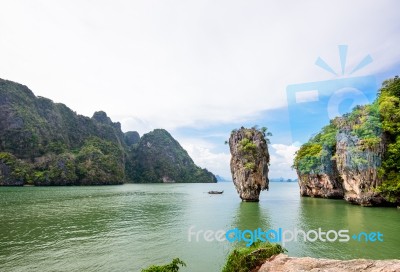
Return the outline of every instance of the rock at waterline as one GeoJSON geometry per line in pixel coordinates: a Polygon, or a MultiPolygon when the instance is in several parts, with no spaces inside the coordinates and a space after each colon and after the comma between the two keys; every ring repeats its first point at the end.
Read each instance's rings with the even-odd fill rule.
{"type": "Polygon", "coordinates": [[[272,257],[264,263],[258,271],[261,272],[269,272],[284,271],[288,272],[303,271],[314,271],[337,272],[347,271],[358,272],[362,272],[366,271],[371,272],[389,272],[400,271],[400,260],[371,260],[363,259],[343,260],[323,259],[319,259],[307,257],[300,258],[296,257],[290,257],[284,254],[280,254],[272,257]]]}

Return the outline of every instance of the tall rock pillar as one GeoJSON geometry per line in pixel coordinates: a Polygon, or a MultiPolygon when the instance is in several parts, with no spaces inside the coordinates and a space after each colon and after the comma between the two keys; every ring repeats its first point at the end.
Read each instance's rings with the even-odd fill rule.
{"type": "Polygon", "coordinates": [[[229,141],[231,156],[230,166],[233,180],[233,182],[240,197],[244,201],[255,202],[259,202],[259,195],[261,190],[268,189],[269,184],[268,173],[269,169],[268,168],[270,159],[267,145],[267,141],[265,137],[266,129],[259,130],[255,128],[248,129],[243,127],[238,130],[232,131],[229,141]]]}

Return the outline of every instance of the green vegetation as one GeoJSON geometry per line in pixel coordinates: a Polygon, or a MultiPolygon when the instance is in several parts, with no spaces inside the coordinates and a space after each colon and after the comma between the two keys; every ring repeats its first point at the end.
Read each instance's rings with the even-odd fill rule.
{"type": "Polygon", "coordinates": [[[306,144],[302,145],[296,153],[293,166],[301,174],[318,174],[324,171],[324,162],[329,161],[332,159],[331,157],[336,147],[336,135],[338,131],[337,126],[333,120],[329,125],[322,128],[322,131],[309,140],[306,144]]]}
{"type": "Polygon", "coordinates": [[[145,135],[141,138],[137,132],[122,133],[120,122],[113,123],[104,111],[95,112],[92,118],[85,117],[77,114],[63,104],[55,103],[49,99],[42,97],[37,97],[25,86],[13,82],[0,79],[0,153],[0,185],[21,185],[25,184],[46,185],[87,185],[120,184],[126,181],[137,182],[161,182],[165,181],[186,182],[216,182],[214,175],[205,169],[197,167],[183,148],[172,137],[169,133],[163,130],[156,130],[145,135]]]}
{"type": "Polygon", "coordinates": [[[400,202],[400,79],[397,75],[395,78],[387,80],[384,82],[379,94],[378,101],[379,112],[382,120],[382,128],[386,135],[387,139],[387,149],[382,164],[382,166],[379,172],[384,181],[377,189],[377,191],[383,194],[389,202],[400,202]]]}
{"type": "Polygon", "coordinates": [[[174,258],[170,264],[169,264],[158,266],[154,265],[142,270],[142,272],[178,272],[180,268],[180,266],[185,267],[186,265],[183,261],[178,258],[174,258]]]}
{"type": "Polygon", "coordinates": [[[185,150],[181,146],[166,130],[161,129],[157,129],[149,133],[145,134],[133,148],[127,159],[127,168],[126,166],[127,175],[133,182],[144,183],[178,182],[182,183],[199,182],[207,183],[216,182],[215,176],[206,169],[202,169],[195,165],[193,161],[185,150]]]}
{"type": "MultiPolygon", "coordinates": [[[[264,142],[265,144],[270,143],[268,136],[272,136],[271,132],[267,132],[267,127],[260,128],[259,130],[257,126],[253,126],[253,127],[249,129],[241,127],[244,132],[241,137],[243,138],[239,142],[239,150],[243,156],[245,160],[244,166],[246,170],[254,171],[256,167],[257,150],[257,146],[256,142],[264,142]]],[[[233,130],[231,134],[235,133],[239,130],[233,130]]]]}
{"type": "Polygon", "coordinates": [[[317,174],[326,171],[325,166],[336,152],[336,137],[340,136],[340,132],[352,137],[351,142],[355,142],[355,146],[347,146],[347,152],[351,153],[351,161],[349,161],[347,167],[357,170],[364,170],[373,167],[378,168],[379,178],[383,181],[381,185],[376,188],[376,191],[381,193],[389,202],[400,202],[400,78],[397,76],[384,82],[379,92],[378,97],[372,104],[363,106],[357,106],[349,113],[335,119],[319,133],[302,146],[296,153],[293,166],[301,174],[317,174]],[[386,151],[381,158],[381,151],[386,151]]]}
{"type": "Polygon", "coordinates": [[[4,152],[0,152],[0,185],[11,185],[14,183],[17,185],[23,185],[25,181],[29,179],[30,168],[29,165],[18,159],[13,155],[9,153],[4,152]],[[7,175],[4,174],[7,173],[7,175]]]}
{"type": "Polygon", "coordinates": [[[229,255],[226,263],[223,268],[222,272],[247,272],[252,271],[265,262],[269,258],[275,255],[286,252],[287,251],[278,244],[262,243],[258,240],[249,247],[243,247],[236,249],[229,255]]]}
{"type": "MultiPolygon", "coordinates": [[[[239,247],[235,249],[230,253],[224,266],[221,272],[247,272],[252,271],[263,264],[267,259],[273,256],[278,254],[288,252],[279,244],[273,244],[266,242],[257,241],[248,247],[244,246],[239,247]]],[[[183,261],[176,257],[170,264],[162,265],[161,266],[153,265],[147,268],[142,270],[142,272],[176,272],[180,270],[180,266],[185,267],[187,266],[183,261]]]]}

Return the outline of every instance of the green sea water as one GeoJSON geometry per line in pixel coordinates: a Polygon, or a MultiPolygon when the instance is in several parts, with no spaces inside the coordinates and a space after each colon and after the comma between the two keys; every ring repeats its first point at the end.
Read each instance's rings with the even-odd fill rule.
{"type": "Polygon", "coordinates": [[[392,208],[368,208],[351,205],[341,200],[332,200],[308,198],[300,198],[298,185],[294,183],[270,183],[270,191],[261,193],[260,203],[241,203],[232,183],[219,183],[215,184],[130,184],[119,186],[67,187],[0,187],[0,271],[138,271],[152,264],[165,264],[177,256],[189,265],[181,271],[220,271],[228,254],[237,244],[226,241],[206,242],[200,234],[198,242],[193,235],[190,242],[188,232],[191,226],[193,231],[204,230],[255,229],[314,230],[320,228],[324,230],[348,229],[351,234],[361,232],[379,232],[383,234],[383,242],[370,242],[350,240],[349,242],[305,242],[301,240],[297,242],[289,242],[285,246],[290,256],[308,256],[344,259],[359,258],[385,259],[400,258],[400,209],[392,208]],[[225,190],[223,195],[207,195],[208,190],[225,190]]]}

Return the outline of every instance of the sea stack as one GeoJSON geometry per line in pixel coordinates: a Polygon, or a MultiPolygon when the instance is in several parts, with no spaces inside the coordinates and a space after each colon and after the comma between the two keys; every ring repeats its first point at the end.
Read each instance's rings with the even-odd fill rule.
{"type": "Polygon", "coordinates": [[[267,128],[258,129],[254,127],[249,129],[242,127],[238,130],[233,130],[230,137],[229,142],[231,157],[230,165],[233,182],[242,201],[254,202],[258,202],[260,191],[269,188],[268,169],[270,159],[268,150],[266,137],[269,133],[266,134],[267,128]]]}

